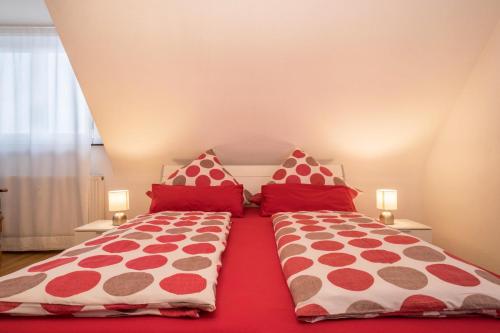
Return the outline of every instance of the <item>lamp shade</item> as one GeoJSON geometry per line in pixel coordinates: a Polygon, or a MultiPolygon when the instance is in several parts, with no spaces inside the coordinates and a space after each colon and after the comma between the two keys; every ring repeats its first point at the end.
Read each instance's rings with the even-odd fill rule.
{"type": "Polygon", "coordinates": [[[377,208],[381,210],[396,210],[397,208],[397,190],[391,189],[377,189],[376,194],[377,208]]]}
{"type": "Polygon", "coordinates": [[[129,194],[128,190],[114,190],[108,192],[108,201],[109,211],[113,212],[120,211],[124,211],[129,209],[129,194]]]}

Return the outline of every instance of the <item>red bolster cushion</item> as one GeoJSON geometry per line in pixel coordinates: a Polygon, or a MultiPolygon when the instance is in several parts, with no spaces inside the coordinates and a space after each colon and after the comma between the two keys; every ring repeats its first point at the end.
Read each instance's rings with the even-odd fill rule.
{"type": "Polygon", "coordinates": [[[151,197],[150,213],[154,213],[162,211],[196,211],[219,212],[231,212],[234,217],[241,217],[243,214],[243,185],[207,186],[163,185],[165,184],[152,184],[151,197]]]}
{"type": "Polygon", "coordinates": [[[300,184],[270,184],[262,186],[261,216],[269,216],[275,213],[280,212],[310,211],[323,210],[345,211],[354,212],[356,209],[353,200],[355,195],[349,187],[342,185],[322,185],[300,184]]]}

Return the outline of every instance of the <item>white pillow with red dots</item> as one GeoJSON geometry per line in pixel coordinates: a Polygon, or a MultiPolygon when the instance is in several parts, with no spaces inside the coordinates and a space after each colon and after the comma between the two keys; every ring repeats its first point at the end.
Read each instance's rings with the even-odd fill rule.
{"type": "MultiPolygon", "coordinates": [[[[199,156],[189,164],[177,170],[170,175],[161,183],[168,185],[206,186],[217,186],[236,185],[240,183],[225,169],[212,148],[199,156]]],[[[245,203],[249,203],[249,199],[252,195],[249,191],[245,189],[244,194],[245,203]]]]}
{"type": "Polygon", "coordinates": [[[238,183],[236,179],[224,168],[213,150],[211,148],[199,156],[189,164],[173,172],[163,183],[167,185],[207,186],[214,186],[237,185],[238,183]]]}
{"type": "MultiPolygon", "coordinates": [[[[322,185],[342,185],[347,186],[341,175],[336,175],[329,169],[318,162],[311,156],[306,153],[302,150],[297,148],[292,153],[272,175],[270,183],[283,184],[288,183],[322,185]]],[[[358,194],[359,190],[353,188],[348,186],[358,194]]]]}

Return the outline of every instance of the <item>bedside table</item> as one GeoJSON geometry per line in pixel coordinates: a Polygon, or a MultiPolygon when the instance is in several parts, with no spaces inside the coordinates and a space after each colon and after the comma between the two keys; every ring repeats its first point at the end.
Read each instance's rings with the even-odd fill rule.
{"type": "Polygon", "coordinates": [[[97,236],[116,227],[112,225],[112,220],[96,220],[96,221],[80,226],[74,229],[75,233],[75,239],[78,244],[88,240],[97,236]]]}
{"type": "Polygon", "coordinates": [[[432,243],[432,228],[428,226],[418,222],[408,219],[395,219],[393,225],[389,225],[387,226],[398,230],[404,233],[406,233],[421,239],[430,243],[432,243]]]}

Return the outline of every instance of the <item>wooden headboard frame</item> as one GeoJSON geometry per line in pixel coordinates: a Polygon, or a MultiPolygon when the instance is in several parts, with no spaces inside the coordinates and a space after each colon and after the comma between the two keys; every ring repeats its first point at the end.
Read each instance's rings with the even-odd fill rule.
{"type": "MultiPolygon", "coordinates": [[[[247,189],[252,193],[260,192],[260,186],[270,181],[272,175],[279,166],[277,165],[225,165],[224,167],[247,189]]],[[[177,169],[183,166],[180,165],[163,165],[162,168],[160,182],[161,182],[177,169]]],[[[324,166],[328,168],[336,175],[341,176],[345,181],[345,172],[342,164],[328,164],[324,166]]]]}

